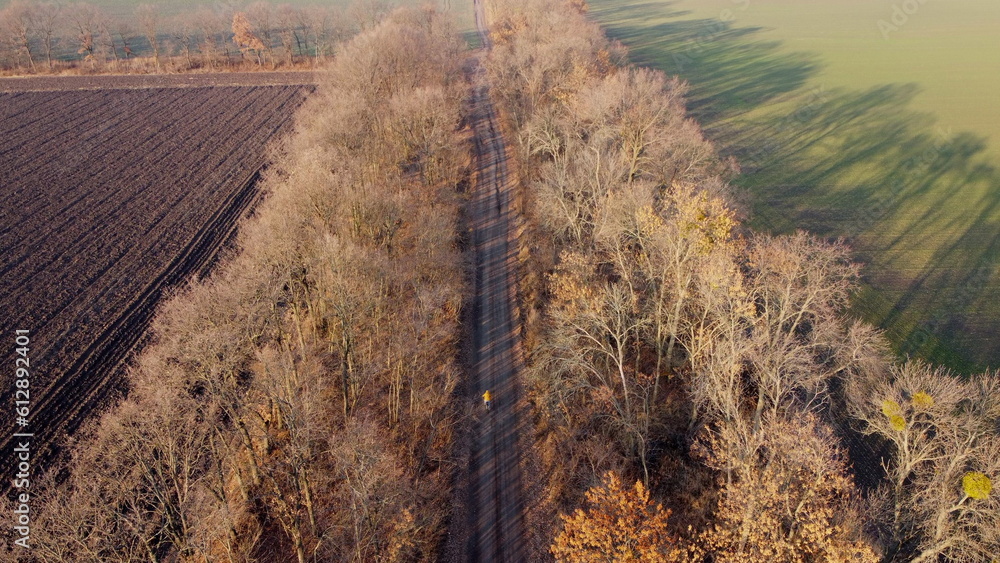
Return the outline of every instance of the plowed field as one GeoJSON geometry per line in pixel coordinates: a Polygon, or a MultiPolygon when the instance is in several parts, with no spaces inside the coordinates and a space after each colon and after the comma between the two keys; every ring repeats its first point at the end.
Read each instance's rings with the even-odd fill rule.
{"type": "Polygon", "coordinates": [[[31,330],[31,413],[27,429],[14,426],[12,393],[0,399],[0,444],[5,462],[11,454],[10,432],[34,432],[35,467],[52,454],[52,449],[121,383],[119,366],[141,337],[164,290],[206,270],[222,244],[231,236],[238,219],[256,199],[255,181],[265,161],[265,144],[285,128],[310,87],[301,85],[164,88],[116,87],[113,79],[102,89],[0,93],[0,272],[0,359],[12,375],[14,363],[14,329],[31,330]]]}

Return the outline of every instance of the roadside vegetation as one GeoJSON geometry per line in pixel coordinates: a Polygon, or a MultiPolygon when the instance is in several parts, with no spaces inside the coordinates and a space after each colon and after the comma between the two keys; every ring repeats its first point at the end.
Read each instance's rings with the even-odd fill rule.
{"type": "Polygon", "coordinates": [[[988,561],[1000,550],[1000,502],[992,486],[1000,476],[1000,376],[991,372],[963,378],[919,362],[898,363],[882,333],[844,314],[858,285],[858,270],[844,244],[803,233],[773,237],[748,230],[742,194],[730,187],[738,167],[720,156],[685,111],[686,84],[661,73],[625,64],[625,49],[587,20],[582,0],[496,0],[488,4],[493,49],[486,65],[520,171],[523,213],[521,302],[527,360],[526,385],[535,415],[531,474],[541,481],[527,486],[546,493],[528,509],[534,546],[551,546],[547,556],[562,561],[938,561],[988,561]]]}
{"type": "Polygon", "coordinates": [[[400,9],[345,44],[296,118],[296,130],[281,147],[262,184],[267,196],[238,238],[238,247],[208,279],[193,282],[164,305],[153,324],[151,340],[130,369],[128,397],[77,433],[70,461],[61,472],[51,471],[32,508],[32,554],[41,561],[433,561],[445,527],[452,469],[448,462],[456,414],[449,402],[458,378],[456,352],[465,277],[457,240],[458,184],[467,174],[469,147],[458,132],[466,86],[461,69],[462,46],[452,26],[434,10],[400,9]]]}

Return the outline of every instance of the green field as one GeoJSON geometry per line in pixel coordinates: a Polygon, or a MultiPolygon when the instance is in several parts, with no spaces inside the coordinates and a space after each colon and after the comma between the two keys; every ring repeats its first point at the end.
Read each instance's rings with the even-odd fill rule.
{"type": "Polygon", "coordinates": [[[855,300],[854,313],[884,328],[901,354],[926,358],[965,371],[1000,364],[1000,209],[1000,3],[990,0],[827,0],[812,2],[781,0],[590,0],[591,15],[630,48],[632,60],[684,77],[691,84],[689,107],[723,153],[737,157],[745,172],[736,182],[749,191],[753,205],[752,226],[773,232],[788,232],[800,227],[824,236],[846,238],[864,265],[865,285],[855,300]]]}
{"type": "MultiPolygon", "coordinates": [[[[205,8],[224,13],[229,13],[233,10],[245,10],[255,2],[251,0],[244,1],[234,0],[93,0],[88,3],[98,7],[102,12],[115,18],[128,19],[132,17],[139,5],[148,4],[156,6],[166,19],[205,8]]],[[[297,7],[320,6],[342,9],[346,18],[353,3],[382,3],[389,6],[406,5],[418,6],[428,4],[436,6],[446,13],[453,13],[458,26],[467,39],[479,40],[475,37],[475,27],[472,0],[262,0],[273,5],[289,4],[297,7]]],[[[11,0],[0,0],[0,10],[8,5],[11,0]]]]}

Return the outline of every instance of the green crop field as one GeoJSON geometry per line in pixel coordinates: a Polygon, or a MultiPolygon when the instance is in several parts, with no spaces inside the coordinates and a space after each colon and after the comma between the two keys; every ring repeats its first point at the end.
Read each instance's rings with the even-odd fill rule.
{"type": "MultiPolygon", "coordinates": [[[[145,4],[155,5],[164,17],[169,18],[204,8],[228,13],[233,10],[245,10],[255,1],[221,0],[93,0],[88,3],[97,7],[104,13],[115,18],[127,19],[133,16],[138,6],[145,4]]],[[[263,0],[276,6],[286,4],[298,7],[318,6],[340,8],[347,18],[352,5],[361,2],[381,2],[388,6],[403,5],[418,6],[428,4],[436,6],[445,13],[453,13],[457,24],[468,41],[477,42],[478,38],[475,33],[475,26],[472,0],[269,0],[263,0]]],[[[0,10],[8,5],[11,0],[0,0],[0,10]]],[[[73,4],[76,0],[63,4],[73,4]]]]}
{"type": "Polygon", "coordinates": [[[854,300],[853,313],[885,329],[900,353],[943,363],[963,371],[1000,365],[1000,231],[1000,7],[996,0],[681,0],[590,0],[591,15],[630,48],[632,60],[681,76],[690,82],[689,107],[723,153],[738,158],[744,173],[736,182],[751,194],[754,227],[777,233],[803,228],[824,237],[845,237],[864,266],[864,286],[854,300]]]}

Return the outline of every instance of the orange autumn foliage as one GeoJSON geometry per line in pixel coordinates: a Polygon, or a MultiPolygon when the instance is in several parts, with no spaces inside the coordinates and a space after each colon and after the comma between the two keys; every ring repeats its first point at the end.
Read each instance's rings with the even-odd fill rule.
{"type": "Polygon", "coordinates": [[[707,464],[733,476],[729,483],[722,479],[722,495],[714,518],[716,522],[701,533],[694,551],[698,559],[708,556],[717,563],[769,563],[773,561],[841,563],[856,562],[876,563],[879,559],[873,549],[857,532],[850,501],[857,494],[847,469],[845,455],[839,448],[832,430],[811,414],[800,414],[794,420],[768,420],[750,459],[730,458],[735,437],[725,431],[707,437],[695,449],[705,451],[707,464]]]}
{"type": "Polygon", "coordinates": [[[586,491],[587,510],[579,509],[572,515],[562,515],[564,527],[549,550],[559,562],[649,562],[671,560],[675,551],[676,540],[669,531],[667,521],[671,511],[650,500],[649,492],[638,480],[632,488],[623,488],[620,478],[613,472],[608,472],[600,485],[586,491]]]}

